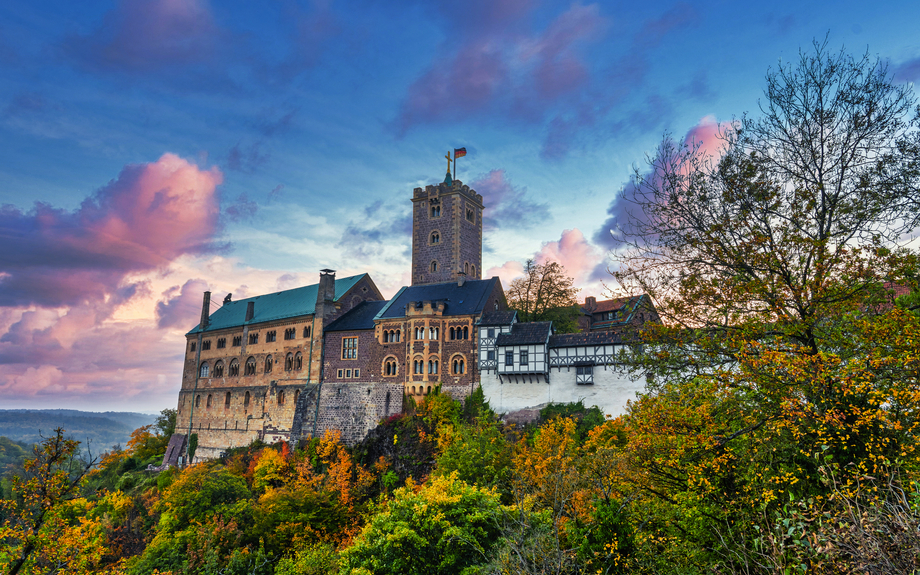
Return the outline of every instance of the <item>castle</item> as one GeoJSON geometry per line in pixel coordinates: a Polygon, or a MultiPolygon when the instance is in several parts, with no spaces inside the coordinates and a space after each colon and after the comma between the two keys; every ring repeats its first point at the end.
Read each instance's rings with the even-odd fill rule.
{"type": "MultiPolygon", "coordinates": [[[[197,459],[215,458],[229,447],[245,446],[257,439],[270,443],[320,435],[331,428],[341,432],[346,442],[357,442],[384,417],[403,411],[403,397],[421,398],[440,384],[442,391],[462,399],[480,384],[497,411],[522,409],[550,401],[582,400],[618,412],[638,387],[636,381],[616,369],[618,346],[626,345],[621,331],[592,332],[594,324],[606,322],[591,297],[582,311],[587,333],[556,337],[549,323],[520,324],[508,307],[499,278],[482,279],[482,196],[448,174],[443,183],[413,190],[412,282],[386,301],[368,274],[336,279],[334,270],[321,270],[318,284],[234,301],[228,295],[219,309],[211,313],[210,291],[204,294],[200,323],[188,333],[182,382],[178,400],[177,434],[198,436],[197,459]],[[595,386],[595,365],[602,384],[595,386]]],[[[633,327],[641,313],[644,321],[652,319],[654,309],[640,299],[616,303],[609,313],[627,314],[609,322],[633,327]]],[[[174,460],[182,448],[169,449],[174,460]]]]}

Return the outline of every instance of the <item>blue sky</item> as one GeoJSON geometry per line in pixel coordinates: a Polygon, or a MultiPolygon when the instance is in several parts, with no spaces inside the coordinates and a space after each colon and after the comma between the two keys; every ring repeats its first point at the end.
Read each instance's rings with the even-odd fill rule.
{"type": "Polygon", "coordinates": [[[920,2],[731,2],[579,3],[520,0],[453,2],[207,2],[203,0],[104,1],[100,2],[5,2],[0,9],[0,233],[0,391],[3,407],[65,407],[153,411],[174,406],[180,381],[184,331],[195,325],[202,289],[239,297],[316,282],[319,269],[329,267],[342,276],[368,271],[386,296],[409,281],[409,211],[412,188],[443,180],[446,151],[465,145],[457,176],[483,194],[487,208],[484,269],[509,281],[526,258],[561,260],[586,295],[604,296],[606,237],[617,193],[666,133],[712,139],[720,123],[757,110],[766,71],[827,36],[829,47],[883,58],[899,82],[920,82],[920,2]]]}

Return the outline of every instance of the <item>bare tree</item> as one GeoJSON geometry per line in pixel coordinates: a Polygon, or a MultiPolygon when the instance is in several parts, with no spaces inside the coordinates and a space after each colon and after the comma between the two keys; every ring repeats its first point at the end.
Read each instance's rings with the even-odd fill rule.
{"type": "Polygon", "coordinates": [[[531,259],[526,262],[524,268],[524,277],[512,281],[507,294],[509,307],[518,311],[519,320],[523,322],[536,321],[557,320],[559,315],[556,311],[565,308],[571,308],[577,304],[575,297],[579,289],[573,287],[573,278],[567,276],[565,268],[557,262],[549,262],[545,264],[537,264],[531,259]]]}

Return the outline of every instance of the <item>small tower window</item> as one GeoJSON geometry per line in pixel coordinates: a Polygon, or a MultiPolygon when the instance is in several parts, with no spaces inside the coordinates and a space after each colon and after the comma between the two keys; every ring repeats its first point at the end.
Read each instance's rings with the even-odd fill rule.
{"type": "Polygon", "coordinates": [[[191,352],[195,352],[196,350],[197,342],[192,341],[190,345],[190,350],[191,352]]]}
{"type": "Polygon", "coordinates": [[[440,205],[438,204],[432,204],[430,208],[430,217],[435,218],[441,217],[440,216],[440,205]]]}
{"type": "Polygon", "coordinates": [[[470,277],[472,278],[476,278],[476,270],[475,265],[471,265],[470,270],[470,277]]]}
{"type": "Polygon", "coordinates": [[[435,244],[439,244],[440,240],[440,235],[438,231],[433,231],[430,237],[430,244],[435,245],[435,244]]]}
{"type": "Polygon", "coordinates": [[[246,390],[244,397],[244,407],[248,407],[250,403],[250,392],[246,390]]]}
{"type": "Polygon", "coordinates": [[[430,265],[430,272],[435,274],[438,270],[438,265],[437,261],[432,261],[430,265]]]}
{"type": "Polygon", "coordinates": [[[207,362],[201,364],[200,371],[200,377],[205,378],[209,377],[209,366],[207,362]]]}
{"type": "Polygon", "coordinates": [[[466,219],[471,222],[475,222],[475,214],[473,209],[471,208],[467,208],[466,213],[466,219]]]}

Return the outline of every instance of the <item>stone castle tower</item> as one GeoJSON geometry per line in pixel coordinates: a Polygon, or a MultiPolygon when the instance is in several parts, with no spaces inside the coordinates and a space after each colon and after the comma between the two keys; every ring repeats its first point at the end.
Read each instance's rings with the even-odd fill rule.
{"type": "Polygon", "coordinates": [[[412,269],[412,285],[417,285],[456,281],[460,278],[480,280],[482,271],[482,215],[483,209],[482,196],[458,180],[452,180],[449,173],[443,183],[414,189],[413,202],[412,269]]]}

